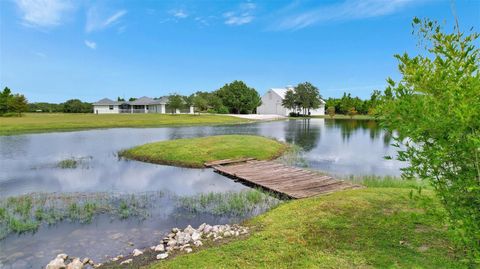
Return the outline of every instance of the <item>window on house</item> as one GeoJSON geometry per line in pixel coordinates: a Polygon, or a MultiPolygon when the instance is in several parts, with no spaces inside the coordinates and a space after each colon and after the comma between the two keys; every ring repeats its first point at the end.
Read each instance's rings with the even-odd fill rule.
{"type": "Polygon", "coordinates": [[[114,108],[113,104],[112,106],[111,104],[109,107],[109,110],[113,110],[114,108]]]}

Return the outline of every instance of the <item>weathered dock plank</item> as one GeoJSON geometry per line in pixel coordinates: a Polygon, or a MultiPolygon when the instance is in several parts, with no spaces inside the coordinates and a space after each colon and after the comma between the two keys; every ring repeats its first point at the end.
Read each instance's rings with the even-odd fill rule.
{"type": "Polygon", "coordinates": [[[324,175],[308,170],[295,167],[291,167],[286,165],[271,161],[259,161],[251,159],[243,160],[225,160],[208,163],[216,172],[233,178],[251,185],[258,186],[271,191],[285,195],[291,198],[304,198],[333,192],[346,189],[362,188],[362,186],[336,179],[330,176],[324,175]]]}

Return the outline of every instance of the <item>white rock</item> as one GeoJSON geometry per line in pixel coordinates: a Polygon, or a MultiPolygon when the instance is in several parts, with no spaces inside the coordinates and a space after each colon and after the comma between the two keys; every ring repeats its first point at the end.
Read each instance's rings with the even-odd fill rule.
{"type": "Polygon", "coordinates": [[[86,258],[83,259],[82,263],[85,264],[93,263],[93,261],[92,263],[90,259],[86,257],[86,258]]]}
{"type": "Polygon", "coordinates": [[[56,258],[66,260],[68,257],[68,255],[64,253],[60,254],[58,254],[56,258]]]}
{"type": "Polygon", "coordinates": [[[172,231],[172,233],[176,233],[180,230],[177,228],[173,228],[172,231]]]}
{"type": "Polygon", "coordinates": [[[143,252],[137,249],[134,249],[133,251],[133,255],[134,257],[139,256],[143,254],[143,252]]]}
{"type": "Polygon", "coordinates": [[[66,267],[65,262],[64,264],[64,259],[60,258],[55,258],[55,259],[49,262],[49,264],[47,264],[46,269],[65,269],[66,267]]]}
{"type": "Polygon", "coordinates": [[[185,248],[184,251],[188,253],[191,253],[193,251],[192,248],[185,248]]]}
{"type": "Polygon", "coordinates": [[[219,236],[217,238],[216,236],[213,240],[213,241],[217,241],[218,240],[223,239],[223,237],[219,236]]]}
{"type": "Polygon", "coordinates": [[[223,236],[226,237],[230,237],[232,235],[230,231],[225,231],[227,232],[224,232],[223,236]]]}
{"type": "Polygon", "coordinates": [[[72,262],[67,265],[67,269],[83,269],[83,263],[79,260],[81,259],[75,258],[72,262]]]}
{"type": "Polygon", "coordinates": [[[94,268],[98,268],[102,266],[103,264],[104,263],[100,263],[93,265],[94,268]]]}
{"type": "Polygon", "coordinates": [[[121,262],[120,265],[129,264],[134,260],[132,259],[128,259],[126,260],[121,262]]]}
{"type": "Polygon", "coordinates": [[[209,233],[212,231],[212,226],[207,224],[208,225],[205,225],[204,229],[203,227],[203,232],[208,234],[209,233]]]}
{"type": "Polygon", "coordinates": [[[191,240],[191,235],[188,233],[184,232],[180,232],[176,234],[175,239],[176,241],[177,239],[177,243],[181,245],[189,243],[191,240]]]}
{"type": "Polygon", "coordinates": [[[167,258],[168,257],[168,253],[163,253],[159,254],[156,256],[157,260],[162,260],[167,258]]]}
{"type": "Polygon", "coordinates": [[[192,235],[194,231],[197,231],[190,225],[188,225],[184,230],[183,232],[188,234],[191,235],[192,235]]]}
{"type": "Polygon", "coordinates": [[[203,245],[202,241],[198,240],[196,242],[195,240],[193,244],[197,247],[199,247],[203,245]]]}
{"type": "Polygon", "coordinates": [[[203,232],[203,231],[207,224],[206,223],[202,223],[198,228],[197,231],[199,232],[203,232]]]}
{"type": "Polygon", "coordinates": [[[162,252],[165,251],[165,248],[163,244],[160,244],[154,247],[154,251],[158,252],[162,252]]]}
{"type": "Polygon", "coordinates": [[[174,239],[170,239],[167,243],[167,246],[171,246],[172,247],[176,245],[177,243],[178,242],[174,239]]]}
{"type": "Polygon", "coordinates": [[[191,236],[191,240],[196,241],[200,239],[201,237],[201,233],[200,233],[196,231],[194,231],[191,236]]]}
{"type": "Polygon", "coordinates": [[[219,227],[220,226],[216,225],[212,227],[211,231],[215,233],[217,233],[219,231],[219,227]]]}

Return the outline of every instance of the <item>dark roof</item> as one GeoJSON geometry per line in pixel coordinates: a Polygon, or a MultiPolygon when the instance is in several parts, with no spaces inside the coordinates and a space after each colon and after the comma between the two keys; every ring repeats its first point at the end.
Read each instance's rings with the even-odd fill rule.
{"type": "Polygon", "coordinates": [[[149,105],[166,104],[168,101],[168,97],[164,97],[157,99],[155,99],[147,97],[144,96],[144,97],[139,98],[134,101],[127,102],[129,103],[127,104],[134,105],[149,105]]]}
{"type": "Polygon", "coordinates": [[[168,97],[166,96],[155,99],[144,96],[132,101],[127,101],[129,102],[123,101],[114,101],[107,98],[102,99],[92,104],[95,105],[120,105],[124,104],[135,105],[153,105],[164,104],[168,103],[168,97]]]}
{"type": "Polygon", "coordinates": [[[118,105],[122,103],[124,102],[122,102],[114,101],[107,98],[104,98],[92,104],[95,105],[118,105]]]}

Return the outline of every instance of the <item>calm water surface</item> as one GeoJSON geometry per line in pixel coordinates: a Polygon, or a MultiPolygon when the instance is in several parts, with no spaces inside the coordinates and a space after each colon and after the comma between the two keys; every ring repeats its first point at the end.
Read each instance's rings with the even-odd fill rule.
{"type": "MultiPolygon", "coordinates": [[[[222,192],[243,190],[247,187],[206,169],[189,169],[157,165],[119,159],[117,154],[119,150],[154,141],[224,134],[252,134],[271,137],[300,146],[303,150],[303,158],[310,168],[325,171],[337,176],[360,175],[399,175],[401,163],[383,159],[387,155],[396,155],[390,144],[390,136],[381,130],[374,121],[313,119],[269,122],[242,125],[136,129],[132,128],[7,136],[0,136],[0,199],[34,192],[81,193],[96,192],[137,193],[159,191],[181,196],[186,196],[209,192],[222,192]],[[75,169],[62,169],[57,166],[58,162],[68,158],[82,159],[81,164],[75,169]]],[[[0,241],[0,268],[41,268],[60,251],[76,256],[90,257],[96,260],[106,259],[104,255],[112,255],[129,252],[136,247],[143,247],[156,243],[171,227],[208,222],[214,224],[240,221],[251,216],[221,217],[203,214],[193,216],[178,214],[178,209],[168,195],[162,198],[161,205],[152,211],[151,217],[143,221],[134,220],[120,221],[104,216],[97,216],[91,224],[62,223],[52,226],[41,227],[36,234],[11,235],[0,241]]]]}

